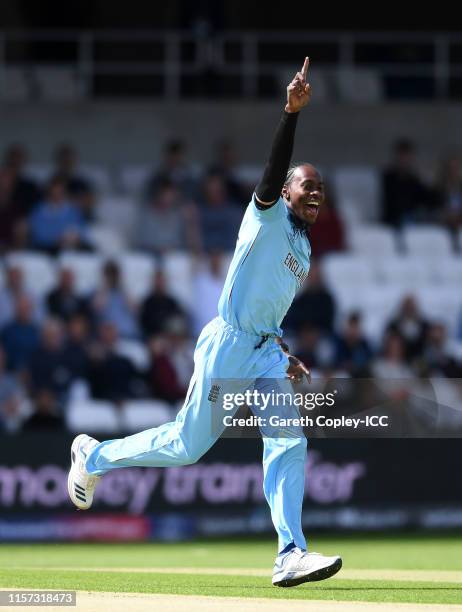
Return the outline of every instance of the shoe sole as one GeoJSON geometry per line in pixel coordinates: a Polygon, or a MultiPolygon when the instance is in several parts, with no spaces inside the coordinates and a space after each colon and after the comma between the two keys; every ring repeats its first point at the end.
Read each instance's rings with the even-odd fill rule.
{"type": "Polygon", "coordinates": [[[75,461],[75,457],[78,451],[81,439],[88,436],[85,434],[79,434],[73,441],[71,448],[71,467],[69,471],[67,482],[68,493],[71,500],[78,510],[89,510],[90,506],[83,508],[78,505],[78,502],[75,501],[73,493],[73,488],[71,485],[71,480],[72,472],[74,465],[75,461]]]}
{"type": "Polygon", "coordinates": [[[312,582],[324,580],[329,578],[336,574],[342,568],[342,559],[340,558],[328,566],[298,577],[285,579],[273,583],[273,586],[282,587],[284,588],[296,586],[308,582],[312,582]]]}

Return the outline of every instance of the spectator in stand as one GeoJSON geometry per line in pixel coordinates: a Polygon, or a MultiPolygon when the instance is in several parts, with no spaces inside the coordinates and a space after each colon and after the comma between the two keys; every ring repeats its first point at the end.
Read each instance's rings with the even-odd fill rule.
{"type": "Polygon", "coordinates": [[[414,374],[405,359],[405,344],[400,334],[391,330],[386,332],[381,356],[373,363],[372,368],[373,374],[376,378],[390,380],[390,388],[394,387],[393,381],[399,381],[399,379],[404,379],[413,378],[414,374]]]}
{"type": "Polygon", "coordinates": [[[203,199],[200,209],[200,218],[202,243],[206,251],[216,250],[219,251],[232,251],[235,247],[238,232],[242,219],[242,211],[230,202],[224,181],[219,175],[209,175],[204,179],[203,190],[203,199]]]}
{"type": "Polygon", "coordinates": [[[187,202],[173,182],[166,180],[160,183],[156,193],[151,199],[148,205],[142,209],[138,225],[137,236],[137,244],[140,249],[147,250],[157,254],[161,254],[173,250],[181,250],[185,249],[197,251],[199,247],[199,236],[197,210],[194,204],[187,202]]]}
{"type": "Polygon", "coordinates": [[[428,323],[420,312],[415,298],[411,295],[406,295],[401,304],[396,317],[387,326],[388,330],[399,334],[404,344],[405,356],[406,361],[411,362],[421,356],[428,328],[428,323]]]}
{"type": "Polygon", "coordinates": [[[321,207],[320,207],[316,223],[309,231],[309,239],[311,246],[313,256],[320,257],[328,253],[341,251],[345,249],[345,232],[343,222],[337,211],[333,197],[332,191],[326,183],[325,188],[325,200],[321,207]]]}
{"type": "Polygon", "coordinates": [[[76,249],[89,248],[86,239],[86,226],[83,216],[78,207],[69,200],[66,190],[66,183],[60,177],[55,177],[49,183],[45,200],[38,204],[30,216],[29,221],[31,243],[33,247],[55,255],[60,249],[76,249]]]}
{"type": "Polygon", "coordinates": [[[27,151],[20,143],[14,143],[8,147],[5,153],[3,167],[12,174],[13,178],[12,200],[16,205],[20,211],[19,216],[22,218],[26,217],[40,200],[42,196],[41,191],[35,181],[25,175],[24,168],[27,162],[27,151]]]}
{"type": "Polygon", "coordinates": [[[104,281],[104,285],[96,294],[93,299],[93,310],[96,317],[99,322],[103,321],[112,323],[116,327],[118,334],[125,338],[139,338],[139,331],[137,319],[137,306],[123,289],[121,281],[120,269],[116,262],[112,261],[107,261],[103,269],[104,281]]]}
{"type": "Polygon", "coordinates": [[[393,146],[394,158],[389,168],[385,170],[382,180],[382,218],[383,222],[394,227],[399,227],[404,223],[425,220],[434,201],[433,192],[422,181],[419,177],[415,165],[415,147],[413,142],[405,139],[400,139],[393,146]]]}
{"type": "Polygon", "coordinates": [[[60,400],[64,400],[67,394],[70,385],[72,381],[72,374],[64,358],[64,329],[62,323],[56,319],[48,319],[44,324],[41,330],[41,337],[39,345],[32,354],[28,368],[29,380],[32,389],[35,390],[44,387],[53,392],[56,397],[60,400]]]}
{"type": "Polygon", "coordinates": [[[64,431],[64,421],[60,413],[59,407],[54,393],[50,389],[42,388],[36,392],[35,399],[35,412],[24,422],[23,431],[64,431]]]}
{"type": "Polygon", "coordinates": [[[15,198],[14,181],[14,174],[12,170],[7,167],[0,168],[0,253],[13,248],[19,249],[24,248],[27,242],[27,226],[26,228],[24,209],[18,203],[15,198]]]}
{"type": "Polygon", "coordinates": [[[64,345],[63,352],[63,361],[71,374],[72,380],[83,379],[88,379],[89,361],[89,356],[88,352],[91,342],[89,331],[89,321],[83,314],[74,314],[69,320],[67,326],[67,339],[64,345]]]}
{"type": "Polygon", "coordinates": [[[443,376],[450,378],[462,378],[462,363],[458,362],[451,354],[445,326],[439,322],[428,325],[426,332],[425,344],[423,350],[423,359],[428,375],[436,377],[443,376]]]}
{"type": "Polygon", "coordinates": [[[194,333],[198,335],[205,325],[218,315],[218,303],[223,287],[226,270],[223,269],[223,254],[219,251],[214,250],[205,256],[203,261],[199,265],[194,277],[192,309],[193,329],[194,333]]]}
{"type": "Polygon", "coordinates": [[[117,327],[110,320],[102,323],[99,329],[99,341],[93,345],[90,351],[89,374],[89,380],[92,396],[97,399],[102,399],[118,403],[138,395],[139,384],[139,377],[131,361],[122,355],[117,354],[116,350],[118,339],[117,327]]]}
{"type": "Polygon", "coordinates": [[[42,300],[35,296],[24,287],[24,277],[22,269],[18,266],[14,265],[9,265],[6,270],[5,286],[0,289],[0,329],[7,323],[13,319],[16,307],[16,303],[19,297],[24,296],[29,300],[32,306],[33,318],[35,322],[40,322],[44,314],[44,306],[42,300]]]}
{"type": "Polygon", "coordinates": [[[193,354],[193,348],[188,338],[184,319],[180,318],[172,319],[168,322],[166,332],[153,338],[150,343],[151,359],[151,366],[149,378],[152,392],[155,396],[170,402],[174,403],[184,399],[194,367],[193,354]]]}
{"type": "Polygon", "coordinates": [[[60,272],[58,284],[47,296],[47,304],[49,313],[58,318],[67,321],[73,316],[77,314],[89,315],[89,305],[88,300],[76,294],[74,274],[72,270],[64,267],[60,272]]]}
{"type": "Polygon", "coordinates": [[[78,172],[78,155],[76,149],[71,145],[66,142],[57,147],[54,157],[55,165],[54,175],[64,182],[66,190],[70,198],[80,209],[82,214],[86,221],[93,221],[94,217],[95,193],[94,188],[90,181],[84,176],[78,172]]]}
{"type": "Polygon", "coordinates": [[[363,332],[361,324],[361,317],[359,313],[353,312],[347,319],[343,332],[338,339],[337,350],[337,361],[338,367],[345,370],[355,377],[364,377],[369,376],[369,367],[373,354],[371,347],[363,332]]]}
{"type": "Polygon", "coordinates": [[[21,406],[25,393],[16,375],[6,372],[6,354],[0,345],[0,431],[15,432],[19,427],[22,419],[21,406]]]}
{"type": "Polygon", "coordinates": [[[186,317],[175,298],[168,294],[165,274],[160,268],[153,274],[153,283],[152,290],[145,298],[141,306],[140,321],[145,339],[160,333],[165,332],[168,321],[173,317],[186,317]]]}
{"type": "Polygon", "coordinates": [[[251,196],[251,189],[246,189],[244,185],[238,180],[237,173],[237,155],[235,147],[231,141],[226,139],[219,141],[216,145],[216,152],[214,157],[214,161],[210,165],[207,170],[207,175],[216,175],[221,177],[225,184],[228,193],[232,201],[243,207],[246,206],[251,196]]]}
{"type": "Polygon", "coordinates": [[[152,200],[163,183],[168,182],[174,184],[182,195],[189,198],[195,196],[195,182],[190,168],[185,159],[186,148],[184,142],[175,138],[165,144],[163,154],[163,159],[159,168],[148,181],[146,191],[147,200],[152,200]]]}
{"type": "Polygon", "coordinates": [[[296,298],[286,316],[285,322],[285,326],[293,332],[298,332],[301,327],[307,324],[329,335],[333,334],[336,309],[336,305],[333,297],[330,291],[326,288],[322,274],[322,269],[317,259],[311,260],[309,275],[301,291],[296,298]]]}
{"type": "Polygon", "coordinates": [[[460,155],[450,155],[442,162],[435,188],[437,194],[439,215],[439,220],[446,225],[451,231],[456,232],[462,227],[462,165],[460,155]]]}
{"type": "Polygon", "coordinates": [[[7,356],[7,362],[9,370],[19,371],[28,366],[33,353],[39,345],[39,330],[33,319],[33,305],[27,296],[22,295],[17,298],[15,305],[15,315],[12,321],[5,326],[1,333],[1,340],[7,356]]]}

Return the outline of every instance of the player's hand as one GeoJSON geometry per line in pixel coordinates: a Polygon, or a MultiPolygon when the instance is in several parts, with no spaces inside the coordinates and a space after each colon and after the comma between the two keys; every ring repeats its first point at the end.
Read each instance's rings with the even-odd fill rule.
{"type": "Polygon", "coordinates": [[[311,382],[311,373],[310,371],[301,360],[291,355],[288,355],[289,361],[289,366],[287,370],[287,378],[296,383],[302,382],[303,378],[306,377],[309,384],[311,382]]]}
{"type": "Polygon", "coordinates": [[[306,82],[306,78],[309,65],[309,58],[306,56],[301,72],[297,72],[294,78],[288,86],[287,89],[287,103],[285,109],[286,111],[291,113],[300,111],[310,101],[311,95],[311,86],[306,82]]]}
{"type": "Polygon", "coordinates": [[[287,370],[287,378],[295,382],[301,382],[305,375],[309,383],[311,383],[311,374],[310,370],[306,367],[304,363],[296,357],[290,354],[288,345],[278,336],[275,340],[280,347],[283,353],[287,355],[289,362],[289,366],[287,370]]]}

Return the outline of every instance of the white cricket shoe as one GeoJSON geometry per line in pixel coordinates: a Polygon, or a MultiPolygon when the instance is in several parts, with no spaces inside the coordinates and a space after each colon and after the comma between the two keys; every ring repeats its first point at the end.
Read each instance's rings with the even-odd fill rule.
{"type": "Polygon", "coordinates": [[[78,509],[85,510],[91,507],[93,500],[94,491],[99,478],[88,473],[85,466],[86,459],[89,453],[99,442],[93,438],[85,434],[80,434],[74,440],[71,447],[71,466],[68,477],[68,493],[72,501],[78,509]]]}
{"type": "Polygon", "coordinates": [[[323,580],[329,578],[338,572],[342,566],[342,560],[339,556],[327,557],[315,552],[308,553],[297,547],[295,547],[282,557],[278,555],[274,566],[272,582],[274,586],[285,587],[292,587],[306,582],[323,580]]]}

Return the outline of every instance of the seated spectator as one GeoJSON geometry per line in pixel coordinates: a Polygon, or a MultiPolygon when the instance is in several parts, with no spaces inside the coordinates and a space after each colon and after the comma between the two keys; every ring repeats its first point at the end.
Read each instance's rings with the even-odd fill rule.
{"type": "Polygon", "coordinates": [[[223,179],[217,175],[208,175],[204,181],[203,188],[203,199],[200,210],[200,222],[202,243],[205,250],[230,251],[234,250],[236,244],[237,236],[243,215],[241,210],[230,202],[223,179]]]}
{"type": "Polygon", "coordinates": [[[136,234],[138,247],[157,254],[161,254],[171,250],[197,250],[199,246],[197,210],[193,204],[187,203],[173,182],[163,181],[160,185],[155,195],[150,199],[149,204],[142,209],[136,234]]]}
{"type": "Polygon", "coordinates": [[[322,270],[319,262],[313,259],[310,266],[309,276],[302,289],[294,301],[286,316],[284,323],[287,328],[296,332],[304,325],[309,325],[324,332],[332,335],[336,311],[336,305],[333,297],[330,291],[326,287],[322,275],[322,270]]]}
{"type": "Polygon", "coordinates": [[[21,405],[24,395],[24,391],[16,375],[6,372],[6,354],[0,345],[0,431],[14,432],[18,429],[22,419],[21,410],[21,405]]]}
{"type": "Polygon", "coordinates": [[[436,377],[443,376],[450,378],[462,378],[462,363],[458,362],[450,353],[447,335],[447,331],[444,325],[440,323],[433,323],[427,326],[426,333],[425,342],[422,353],[423,355],[423,361],[427,375],[436,377]]]}
{"type": "Polygon", "coordinates": [[[401,379],[413,378],[414,374],[405,359],[405,345],[403,340],[399,334],[390,330],[385,336],[382,353],[380,357],[373,363],[372,370],[374,377],[390,381],[390,389],[394,386],[394,381],[401,379]]]}
{"type": "Polygon", "coordinates": [[[199,265],[193,280],[193,292],[192,309],[193,329],[194,333],[198,335],[207,323],[217,316],[218,312],[218,302],[223,288],[225,275],[223,268],[223,254],[219,251],[210,251],[199,265]]]}
{"type": "Polygon", "coordinates": [[[73,270],[67,268],[63,268],[60,273],[57,287],[50,292],[47,297],[47,305],[50,314],[67,322],[73,316],[77,314],[89,315],[89,307],[88,300],[77,295],[75,289],[75,282],[73,270]]]}
{"type": "Polygon", "coordinates": [[[237,173],[237,155],[236,150],[232,142],[228,140],[221,140],[216,145],[216,150],[214,160],[207,170],[207,175],[213,175],[220,176],[224,182],[231,200],[243,207],[246,206],[251,197],[252,188],[247,188],[238,180],[237,173]]]}
{"type": "Polygon", "coordinates": [[[57,148],[54,155],[55,167],[54,176],[58,178],[64,182],[66,191],[72,201],[77,204],[80,209],[82,214],[86,221],[93,221],[94,217],[95,193],[94,188],[90,181],[77,171],[78,163],[78,154],[74,147],[70,144],[64,143],[57,148]]]}
{"type": "Polygon", "coordinates": [[[24,209],[20,206],[15,198],[14,181],[14,173],[8,168],[0,168],[0,253],[13,248],[20,249],[25,247],[27,239],[27,232],[24,209]]]}
{"type": "Polygon", "coordinates": [[[152,393],[157,397],[173,403],[184,400],[194,368],[193,353],[193,347],[188,337],[184,319],[179,318],[168,321],[166,332],[153,338],[150,343],[151,357],[151,367],[149,377],[152,393]]]}
{"type": "Polygon", "coordinates": [[[320,257],[328,253],[341,251],[345,249],[345,232],[343,222],[338,213],[334,201],[332,192],[326,184],[325,191],[325,202],[320,206],[316,223],[309,231],[309,240],[311,247],[313,256],[320,257]]]}
{"type": "Polygon", "coordinates": [[[338,339],[337,350],[337,361],[338,367],[347,371],[353,376],[358,377],[362,376],[365,377],[369,375],[369,368],[373,353],[368,341],[362,331],[360,314],[355,312],[348,317],[342,333],[338,339]]]}
{"type": "Polygon", "coordinates": [[[35,394],[34,400],[35,406],[35,412],[24,422],[23,431],[64,431],[64,421],[60,413],[56,397],[50,389],[42,388],[35,394]]]}
{"type": "Polygon", "coordinates": [[[383,172],[382,187],[382,218],[383,222],[394,227],[399,227],[404,223],[425,220],[430,207],[434,202],[434,197],[431,190],[425,185],[419,177],[415,165],[415,144],[405,139],[400,139],[394,145],[394,158],[391,165],[383,172]]]}
{"type": "Polygon", "coordinates": [[[33,319],[33,306],[28,297],[22,295],[16,300],[15,307],[15,315],[11,322],[5,325],[1,333],[1,341],[6,352],[8,368],[14,371],[18,371],[28,366],[32,355],[39,343],[39,330],[33,319]]]}
{"type": "Polygon", "coordinates": [[[159,268],[153,276],[153,286],[152,290],[146,297],[141,305],[140,320],[144,336],[147,338],[165,331],[167,322],[173,317],[184,317],[184,314],[179,304],[167,291],[165,274],[159,268]]]}
{"type": "Polygon", "coordinates": [[[174,139],[165,144],[163,152],[163,158],[159,168],[148,181],[146,189],[146,196],[148,200],[152,200],[156,195],[159,189],[164,182],[168,182],[174,185],[184,197],[193,197],[195,194],[195,182],[193,178],[192,172],[185,160],[186,147],[183,141],[174,139]]]}
{"type": "Polygon", "coordinates": [[[422,352],[428,327],[428,323],[420,312],[415,298],[411,294],[404,297],[396,316],[387,326],[389,330],[399,334],[404,344],[405,354],[405,359],[411,362],[422,354],[422,352]]]}
{"type": "Polygon", "coordinates": [[[67,337],[63,349],[63,363],[65,363],[72,380],[85,379],[88,377],[89,360],[88,349],[91,343],[90,339],[88,318],[81,314],[74,314],[69,320],[67,326],[67,337]]]}
{"type": "Polygon", "coordinates": [[[95,295],[93,301],[93,307],[94,313],[98,320],[112,323],[122,337],[131,338],[139,338],[139,332],[137,318],[137,309],[136,305],[124,290],[121,282],[119,266],[113,261],[107,261],[103,269],[104,285],[95,295]]]}
{"type": "Polygon", "coordinates": [[[452,231],[457,232],[462,226],[462,169],[461,158],[457,155],[453,155],[445,159],[441,165],[435,188],[438,200],[439,218],[452,231]]]}
{"type": "Polygon", "coordinates": [[[40,322],[44,314],[44,306],[42,300],[35,296],[27,290],[24,284],[24,277],[22,269],[18,266],[14,265],[9,265],[6,270],[5,286],[0,289],[0,329],[7,323],[13,319],[18,298],[22,296],[26,297],[30,301],[32,308],[32,314],[34,322],[40,322]]]}
{"type": "Polygon", "coordinates": [[[32,353],[28,369],[32,389],[36,389],[44,387],[53,392],[56,397],[60,400],[64,399],[67,393],[72,380],[72,374],[65,360],[64,347],[64,329],[62,323],[56,319],[48,319],[44,324],[41,330],[41,337],[40,342],[36,350],[32,353]]]}
{"type": "Polygon", "coordinates": [[[140,385],[139,376],[130,360],[116,353],[118,337],[117,327],[111,322],[107,321],[102,323],[99,329],[99,340],[92,347],[90,351],[89,372],[89,380],[92,396],[97,399],[101,399],[119,403],[127,399],[139,396],[140,385]]]}
{"type": "Polygon", "coordinates": [[[42,196],[41,191],[36,182],[25,174],[24,169],[27,162],[27,151],[20,143],[15,143],[10,145],[5,154],[3,164],[4,168],[13,176],[12,200],[19,209],[21,218],[26,217],[40,200],[42,196]]]}
{"type": "Polygon", "coordinates": [[[53,178],[49,183],[45,200],[38,204],[29,218],[30,236],[32,246],[53,254],[62,249],[87,248],[85,222],[83,216],[78,207],[70,202],[66,190],[66,183],[59,178],[53,178]]]}

